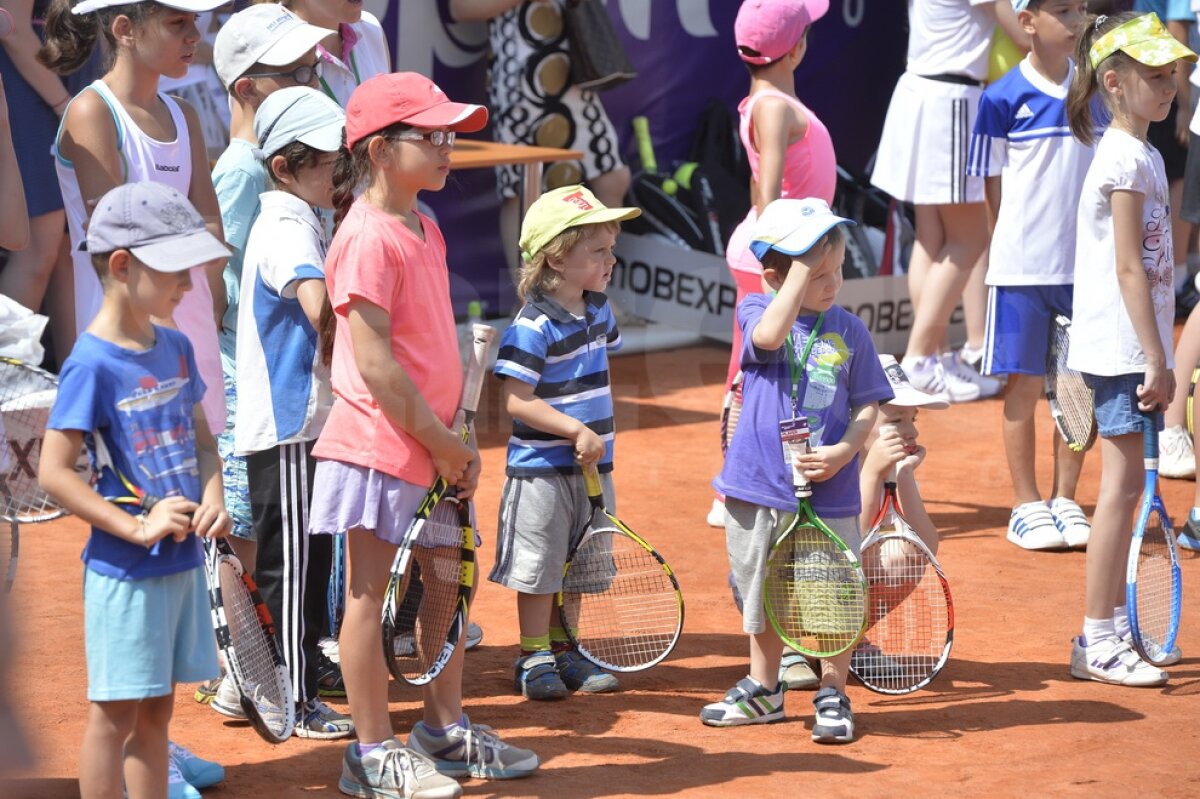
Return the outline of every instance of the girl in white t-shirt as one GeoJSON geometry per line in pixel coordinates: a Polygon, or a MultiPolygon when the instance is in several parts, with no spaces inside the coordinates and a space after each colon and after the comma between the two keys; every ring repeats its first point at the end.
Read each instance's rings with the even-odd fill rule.
{"type": "MultiPolygon", "coordinates": [[[[1168,184],[1161,156],[1147,140],[1148,126],[1166,117],[1174,97],[1176,61],[1198,57],[1171,36],[1156,15],[1128,13],[1094,19],[1080,37],[1076,57],[1078,70],[1066,100],[1072,134],[1087,144],[1095,137],[1090,104],[1098,91],[1113,119],[1098,144],[1081,193],[1078,215],[1070,366],[1082,372],[1094,393],[1104,472],[1088,546],[1086,600],[1083,634],[1074,640],[1070,673],[1077,678],[1133,686],[1155,686],[1167,682],[1167,673],[1140,658],[1132,648],[1122,580],[1134,512],[1143,483],[1142,444],[1144,425],[1161,425],[1160,413],[1171,401],[1174,386],[1171,353],[1174,312],[1173,265],[1168,184]]],[[[1177,650],[1166,655],[1167,664],[1180,659],[1177,650]]]]}

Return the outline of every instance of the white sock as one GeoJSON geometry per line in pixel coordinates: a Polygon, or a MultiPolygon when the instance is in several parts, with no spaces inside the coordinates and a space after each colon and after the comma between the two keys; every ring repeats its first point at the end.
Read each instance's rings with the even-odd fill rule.
{"type": "Polygon", "coordinates": [[[1131,631],[1127,606],[1123,605],[1114,609],[1114,613],[1113,622],[1117,636],[1123,638],[1129,635],[1131,631]]]}
{"type": "Polygon", "coordinates": [[[1095,643],[1104,639],[1116,637],[1116,632],[1113,618],[1099,619],[1094,619],[1085,616],[1083,626],[1084,646],[1095,643]]]}
{"type": "Polygon", "coordinates": [[[1192,507],[1190,514],[1190,518],[1197,521],[1200,521],[1200,507],[1192,507]]]}

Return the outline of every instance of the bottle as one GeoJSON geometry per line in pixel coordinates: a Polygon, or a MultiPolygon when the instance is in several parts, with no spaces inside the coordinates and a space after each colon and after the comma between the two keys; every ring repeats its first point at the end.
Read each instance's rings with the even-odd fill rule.
{"type": "Polygon", "coordinates": [[[482,303],[477,300],[473,300],[468,303],[467,310],[467,319],[464,325],[459,329],[459,344],[461,364],[465,370],[473,342],[473,326],[483,322],[482,313],[482,303]]]}

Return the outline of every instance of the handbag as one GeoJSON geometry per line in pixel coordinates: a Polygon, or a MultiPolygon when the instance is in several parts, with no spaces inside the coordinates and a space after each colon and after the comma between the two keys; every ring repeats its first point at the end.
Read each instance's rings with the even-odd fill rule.
{"type": "Polygon", "coordinates": [[[636,72],[628,56],[617,37],[606,7],[598,0],[566,0],[564,7],[564,19],[568,41],[572,85],[584,90],[603,91],[622,84],[636,77],[636,72]]]}

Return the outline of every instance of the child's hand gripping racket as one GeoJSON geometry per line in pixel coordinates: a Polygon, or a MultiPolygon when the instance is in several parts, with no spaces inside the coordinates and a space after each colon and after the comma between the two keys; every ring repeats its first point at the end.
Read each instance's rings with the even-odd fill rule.
{"type": "Polygon", "coordinates": [[[683,627],[684,603],[676,577],[661,555],[649,544],[604,508],[601,482],[595,463],[583,466],[583,475],[592,511],[590,524],[574,547],[565,565],[563,587],[558,599],[562,627],[582,655],[597,666],[613,671],[628,672],[644,670],[664,660],[677,644],[683,627]]]}
{"type": "Polygon", "coordinates": [[[1069,350],[1071,321],[1066,316],[1057,315],[1051,325],[1050,337],[1045,376],[1045,393],[1056,426],[1070,449],[1076,452],[1083,452],[1091,447],[1097,435],[1097,426],[1094,414],[1094,400],[1092,391],[1086,384],[1081,374],[1067,366],[1069,350]]]}
{"type": "Polygon", "coordinates": [[[1126,598],[1133,644],[1139,655],[1151,663],[1162,664],[1171,658],[1180,625],[1182,595],[1181,574],[1173,529],[1158,488],[1158,413],[1143,414],[1145,482],[1142,500],[1136,519],[1127,564],[1126,598]]]}
{"type": "Polygon", "coordinates": [[[925,687],[938,675],[947,661],[953,644],[954,620],[952,599],[948,583],[936,558],[903,516],[897,493],[897,464],[884,486],[883,502],[862,547],[861,559],[868,584],[868,610],[867,627],[851,658],[850,669],[867,688],[884,694],[905,694],[925,687]]]}
{"type": "Polygon", "coordinates": [[[811,485],[798,466],[798,456],[808,452],[809,432],[805,419],[795,419],[783,424],[785,448],[791,464],[798,505],[796,520],[775,541],[769,553],[764,588],[764,607],[770,622],[785,644],[806,655],[824,658],[842,653],[855,645],[866,624],[866,580],[858,558],[845,542],[818,517],[811,505],[811,485]]]}
{"type": "MultiPolygon", "coordinates": [[[[388,668],[397,680],[421,686],[435,679],[450,660],[467,628],[470,597],[475,578],[475,534],[468,502],[457,500],[449,483],[440,475],[426,494],[405,533],[394,560],[384,598],[382,626],[383,647],[388,668]]],[[[453,424],[465,444],[469,438],[496,329],[475,323],[460,405],[453,424]]]]}

